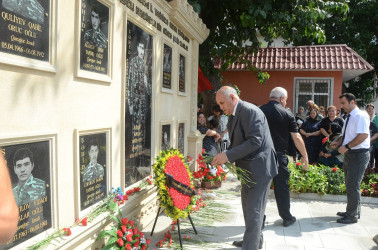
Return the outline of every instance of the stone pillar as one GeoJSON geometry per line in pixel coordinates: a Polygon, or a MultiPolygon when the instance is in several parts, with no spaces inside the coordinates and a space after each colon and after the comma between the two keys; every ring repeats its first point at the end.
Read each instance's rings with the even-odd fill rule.
{"type": "Polygon", "coordinates": [[[191,171],[198,171],[198,165],[195,160],[202,149],[202,141],[204,137],[197,129],[197,107],[198,85],[198,62],[199,44],[197,40],[192,40],[192,58],[191,77],[192,75],[191,82],[192,82],[191,87],[191,104],[190,127],[188,139],[188,155],[194,159],[194,163],[190,165],[191,171]]]}

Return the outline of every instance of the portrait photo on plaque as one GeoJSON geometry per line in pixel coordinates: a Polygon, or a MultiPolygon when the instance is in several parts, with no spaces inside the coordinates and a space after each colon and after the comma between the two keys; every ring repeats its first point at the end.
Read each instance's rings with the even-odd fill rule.
{"type": "Polygon", "coordinates": [[[47,62],[49,61],[50,41],[50,0],[2,0],[0,7],[1,16],[0,23],[0,51],[6,53],[47,62]]]}
{"type": "Polygon", "coordinates": [[[99,1],[95,0],[81,0],[81,20],[80,29],[81,27],[80,36],[80,69],[88,71],[106,75],[108,74],[109,34],[109,7],[108,7],[99,1]]]}
{"type": "Polygon", "coordinates": [[[80,134],[79,139],[79,151],[80,158],[79,162],[80,166],[80,209],[81,211],[93,205],[102,200],[106,197],[108,189],[107,186],[107,173],[106,168],[108,167],[107,160],[107,133],[97,133],[95,134],[80,134]]]}
{"type": "Polygon", "coordinates": [[[179,63],[179,92],[185,92],[185,56],[184,56],[180,54],[179,63]]]}
{"type": "Polygon", "coordinates": [[[50,177],[51,168],[50,141],[43,141],[19,144],[14,144],[0,145],[4,155],[10,175],[13,189],[13,193],[19,210],[19,220],[17,230],[13,238],[6,243],[0,246],[0,249],[8,249],[14,247],[23,242],[49,229],[52,225],[50,177]]]}
{"type": "Polygon", "coordinates": [[[171,83],[172,75],[172,48],[169,46],[165,44],[164,43],[163,58],[163,88],[170,89],[172,89],[171,83]]]}
{"type": "Polygon", "coordinates": [[[151,93],[152,87],[152,73],[153,37],[145,31],[130,21],[127,21],[126,58],[125,116],[125,184],[130,185],[142,179],[150,174],[151,170],[151,109],[152,97],[151,93]]]}
{"type": "Polygon", "coordinates": [[[172,147],[171,142],[171,124],[163,124],[162,127],[162,131],[161,136],[162,134],[161,143],[161,150],[163,151],[171,148],[172,147]]]}
{"type": "Polygon", "coordinates": [[[185,143],[185,123],[183,122],[179,122],[178,125],[177,145],[177,149],[181,152],[180,153],[184,154],[185,150],[184,151],[185,143]]]}

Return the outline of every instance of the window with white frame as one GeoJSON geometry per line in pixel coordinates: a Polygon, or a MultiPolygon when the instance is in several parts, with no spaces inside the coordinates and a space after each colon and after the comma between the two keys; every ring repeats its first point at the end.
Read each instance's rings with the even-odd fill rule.
{"type": "Polygon", "coordinates": [[[333,83],[333,79],[327,78],[295,78],[294,83],[295,88],[294,113],[298,113],[298,107],[303,106],[307,110],[306,104],[308,100],[312,100],[319,106],[324,106],[326,110],[328,106],[332,104],[333,83]]]}

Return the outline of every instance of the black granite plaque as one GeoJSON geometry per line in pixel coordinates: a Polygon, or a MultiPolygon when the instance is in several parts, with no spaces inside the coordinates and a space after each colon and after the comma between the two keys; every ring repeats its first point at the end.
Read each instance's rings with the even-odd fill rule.
{"type": "Polygon", "coordinates": [[[42,61],[49,61],[49,52],[50,46],[49,42],[50,30],[50,0],[2,0],[0,7],[1,16],[0,23],[0,51],[11,54],[39,60],[42,61]]]}
{"type": "Polygon", "coordinates": [[[164,43],[164,48],[163,67],[163,87],[169,89],[173,88],[172,87],[171,85],[172,59],[172,48],[165,44],[164,43]]]}
{"type": "Polygon", "coordinates": [[[152,36],[128,20],[127,25],[126,67],[127,71],[126,83],[125,122],[125,160],[125,179],[126,185],[134,183],[149,175],[151,171],[151,104],[152,72],[152,61],[153,49],[152,51],[153,40],[152,36]]]}
{"type": "Polygon", "coordinates": [[[184,154],[185,138],[185,123],[179,123],[178,126],[178,137],[177,135],[178,141],[178,150],[183,154],[184,154]]]}
{"type": "Polygon", "coordinates": [[[170,140],[171,134],[171,125],[169,124],[164,124],[166,125],[162,125],[162,130],[161,147],[161,151],[166,150],[171,148],[170,140]]]}
{"type": "Polygon", "coordinates": [[[50,141],[37,142],[21,144],[2,146],[2,148],[5,153],[5,157],[11,178],[13,189],[13,194],[19,209],[19,221],[17,230],[12,239],[5,244],[1,245],[0,249],[8,249],[14,247],[23,242],[43,232],[52,227],[51,204],[50,175],[50,141]]]}
{"type": "Polygon", "coordinates": [[[106,133],[97,133],[99,134],[82,135],[79,137],[80,145],[80,192],[80,198],[81,210],[83,210],[98,202],[102,200],[106,197],[107,191],[107,178],[106,174],[107,160],[106,158],[107,154],[106,133]]]}
{"type": "Polygon", "coordinates": [[[185,58],[184,56],[180,54],[179,62],[179,91],[181,92],[185,92],[185,58]]]}
{"type": "Polygon", "coordinates": [[[109,8],[96,0],[82,0],[81,5],[81,18],[80,63],[80,69],[107,75],[108,73],[108,45],[109,37],[108,33],[109,27],[109,8]]]}

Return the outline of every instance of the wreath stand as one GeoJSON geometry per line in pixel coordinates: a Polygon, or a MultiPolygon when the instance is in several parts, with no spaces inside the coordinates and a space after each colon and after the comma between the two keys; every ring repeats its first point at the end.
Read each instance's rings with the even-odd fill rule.
{"type": "MultiPolygon", "coordinates": [[[[179,219],[177,219],[177,224],[179,237],[180,245],[181,249],[183,249],[182,240],[181,238],[180,225],[179,219]]],[[[158,215],[159,217],[161,207],[159,205],[159,207],[152,230],[150,235],[152,236],[158,219],[158,215]]],[[[195,234],[198,234],[196,229],[190,216],[190,214],[188,214],[188,217],[192,226],[194,230],[195,234]]]]}

